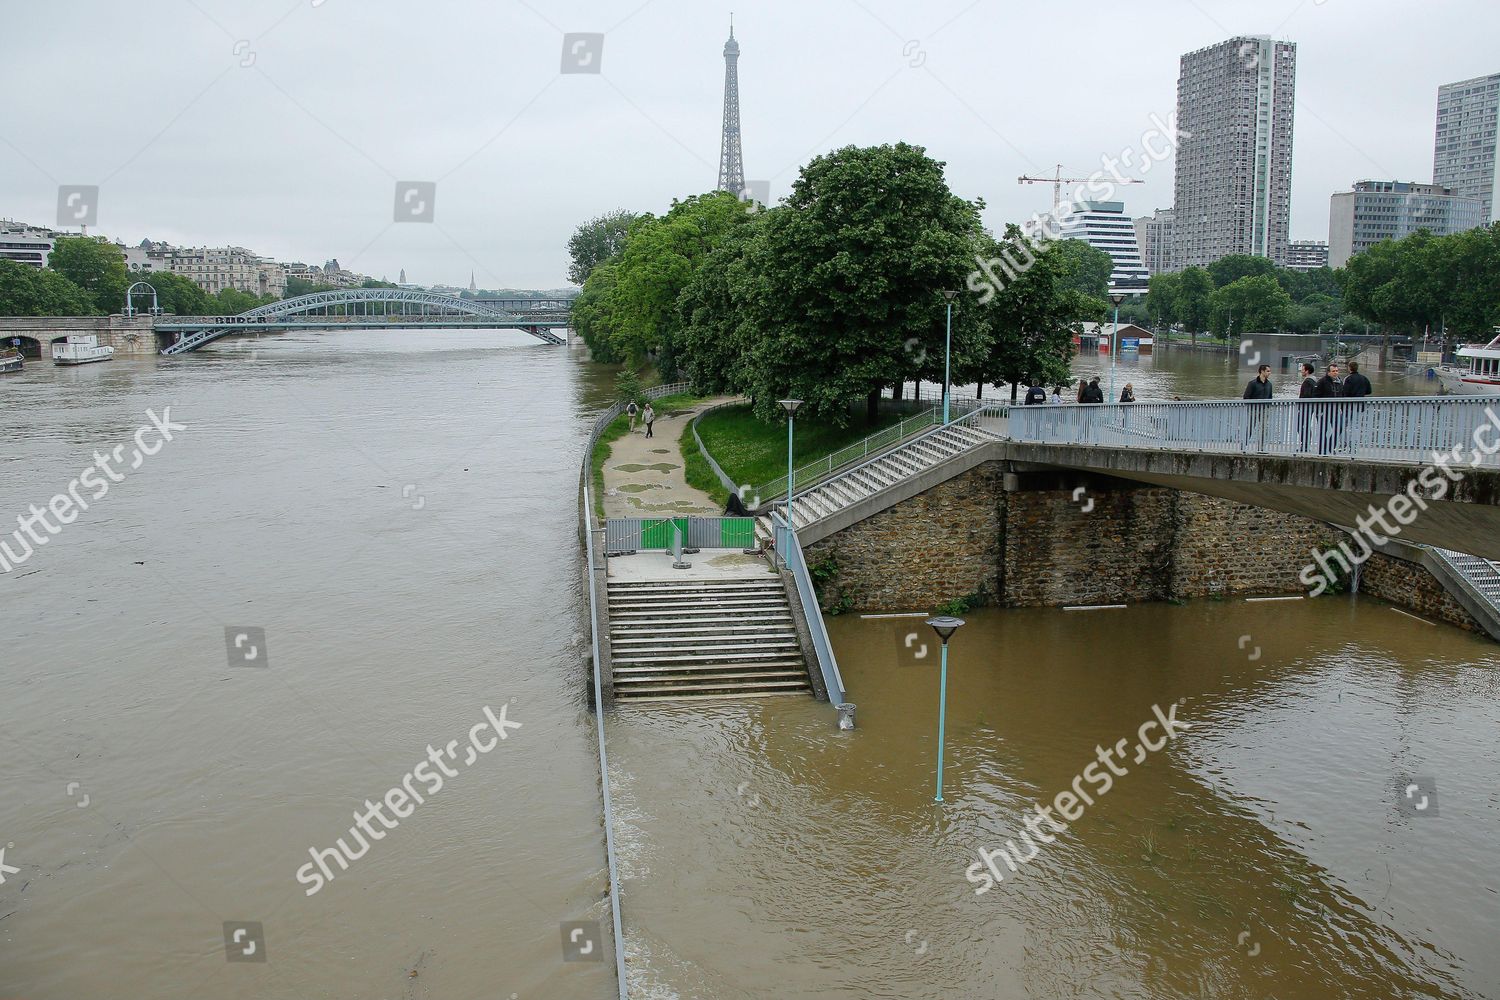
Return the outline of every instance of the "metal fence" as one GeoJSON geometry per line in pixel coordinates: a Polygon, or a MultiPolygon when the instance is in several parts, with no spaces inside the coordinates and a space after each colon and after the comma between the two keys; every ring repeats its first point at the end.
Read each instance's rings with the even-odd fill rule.
{"type": "Polygon", "coordinates": [[[775,533],[776,551],[793,578],[799,601],[806,619],[818,665],[830,703],[837,707],[845,702],[846,692],[818,602],[816,591],[795,531],[788,527],[782,512],[776,511],[771,514],[775,533]]]}
{"type": "Polygon", "coordinates": [[[1021,442],[1294,456],[1326,456],[1380,461],[1431,462],[1435,453],[1454,453],[1455,465],[1500,467],[1500,401],[1452,396],[1385,399],[1356,399],[1177,402],[1016,407],[1009,410],[1007,436],[1021,442]]]}
{"type": "Polygon", "coordinates": [[[681,516],[668,518],[610,518],[605,521],[605,555],[616,555],[639,551],[675,551],[679,541],[684,549],[720,548],[725,549],[745,549],[755,547],[754,519],[750,517],[714,517],[681,516]]]}
{"type": "MultiPolygon", "coordinates": [[[[901,441],[905,438],[941,423],[941,407],[933,407],[903,419],[896,424],[795,470],[794,481],[798,491],[809,488],[841,468],[860,461],[901,441]]],[[[786,496],[788,478],[784,475],[759,486],[754,493],[763,503],[786,496]]]]}

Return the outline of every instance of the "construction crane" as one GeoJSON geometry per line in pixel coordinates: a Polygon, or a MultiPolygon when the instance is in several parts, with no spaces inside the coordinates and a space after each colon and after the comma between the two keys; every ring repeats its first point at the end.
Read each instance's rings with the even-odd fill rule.
{"type": "MultiPolygon", "coordinates": [[[[1058,163],[1054,176],[1050,178],[1042,177],[1021,176],[1018,180],[1019,184],[1036,183],[1051,183],[1054,187],[1054,193],[1053,206],[1061,204],[1061,188],[1064,183],[1072,184],[1077,183],[1089,183],[1100,179],[1096,177],[1086,178],[1077,178],[1065,177],[1061,175],[1062,166],[1058,163]]],[[[1114,178],[1113,183],[1139,184],[1145,181],[1138,179],[1124,179],[1114,178]]]]}

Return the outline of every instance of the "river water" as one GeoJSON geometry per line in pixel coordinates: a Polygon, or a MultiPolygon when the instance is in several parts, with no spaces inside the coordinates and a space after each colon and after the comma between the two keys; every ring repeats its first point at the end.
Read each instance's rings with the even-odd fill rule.
{"type": "MultiPolygon", "coordinates": [[[[0,509],[8,520],[60,492],[115,443],[131,449],[148,407],[186,426],[12,572],[0,574],[3,789],[0,799],[0,997],[54,1000],[125,997],[606,998],[615,995],[610,962],[562,962],[563,922],[608,920],[596,753],[588,707],[575,486],[587,419],[607,399],[609,374],[515,334],[339,332],[225,342],[177,361],[119,361],[73,370],[33,367],[3,383],[7,445],[0,452],[0,509]],[[352,837],[353,815],[410,779],[431,749],[454,774],[378,838],[352,837]],[[368,849],[311,894],[296,873],[339,840],[368,849]],[[488,706],[508,736],[466,761],[464,750],[488,706]]],[[[1494,644],[1362,598],[1269,603],[1201,602],[1110,611],[980,610],[953,641],[944,805],[932,802],[938,681],[913,619],[834,618],[830,625],[861,728],[839,734],[828,706],[801,699],[628,708],[607,718],[633,997],[1500,997],[1500,657],[1494,644]],[[1063,834],[981,896],[966,875],[981,849],[1021,840],[1025,809],[1067,790],[1095,755],[1171,707],[1192,728],[1121,775],[1063,834]]]]}

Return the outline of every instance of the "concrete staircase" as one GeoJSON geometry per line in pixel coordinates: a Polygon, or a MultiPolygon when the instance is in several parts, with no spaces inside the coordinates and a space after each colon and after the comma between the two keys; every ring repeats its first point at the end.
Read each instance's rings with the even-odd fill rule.
{"type": "Polygon", "coordinates": [[[811,693],[811,685],[784,588],[775,574],[754,577],[716,580],[609,581],[608,588],[610,645],[612,653],[614,694],[617,701],[644,702],[811,693]]]}
{"type": "MultiPolygon", "coordinates": [[[[797,490],[793,503],[795,525],[799,530],[974,447],[995,440],[995,435],[966,426],[951,425],[910,441],[874,459],[823,480],[807,492],[797,490]]],[[[769,516],[756,518],[757,541],[769,548],[772,531],[769,516]]]]}
{"type": "Polygon", "coordinates": [[[1427,563],[1428,568],[1450,593],[1486,630],[1492,638],[1500,642],[1500,563],[1472,555],[1435,547],[1428,547],[1428,551],[1435,559],[1427,563]]]}

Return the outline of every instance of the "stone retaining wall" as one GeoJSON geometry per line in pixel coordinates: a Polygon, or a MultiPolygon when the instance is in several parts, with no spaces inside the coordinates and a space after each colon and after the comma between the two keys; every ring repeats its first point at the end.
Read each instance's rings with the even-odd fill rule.
{"type": "MultiPolygon", "coordinates": [[[[982,602],[1010,606],[1049,606],[1170,600],[1229,594],[1291,594],[1308,590],[1299,577],[1316,548],[1332,547],[1344,534],[1318,521],[1192,493],[1081,475],[1071,475],[1072,488],[1006,489],[1006,463],[991,461],[807,547],[809,564],[838,572],[823,579],[822,605],[870,611],[928,610],[955,598],[977,595],[982,602]]],[[[1427,589],[1393,579],[1366,585],[1367,592],[1421,609],[1454,603],[1420,566],[1413,566],[1427,589]]]]}
{"type": "Polygon", "coordinates": [[[1376,552],[1361,568],[1360,593],[1377,597],[1406,608],[1419,615],[1482,634],[1486,634],[1483,628],[1424,566],[1376,552]]]}

